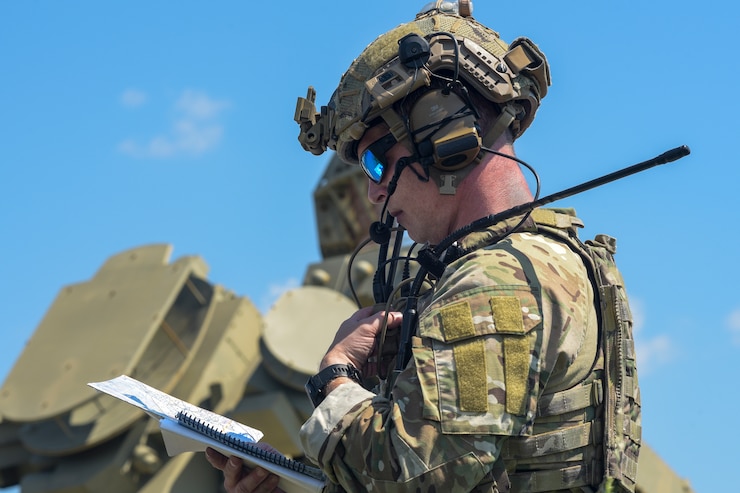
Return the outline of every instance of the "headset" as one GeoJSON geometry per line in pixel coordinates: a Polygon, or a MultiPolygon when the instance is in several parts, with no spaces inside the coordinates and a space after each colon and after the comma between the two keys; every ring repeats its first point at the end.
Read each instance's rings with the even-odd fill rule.
{"type": "Polygon", "coordinates": [[[461,169],[473,163],[480,154],[482,143],[476,122],[477,116],[470,103],[451,90],[439,89],[432,89],[423,94],[416,102],[410,112],[408,120],[409,128],[420,162],[424,166],[431,166],[442,171],[453,171],[461,169]],[[430,121],[439,123],[423,124],[430,121]]]}
{"type": "MultiPolygon", "coordinates": [[[[426,170],[430,166],[444,172],[462,169],[478,159],[483,145],[477,122],[478,114],[471,101],[466,88],[458,79],[459,49],[456,38],[451,33],[439,32],[438,36],[449,37],[454,48],[453,70],[451,79],[442,74],[432,72],[425,66],[431,57],[431,48],[428,40],[415,33],[406,35],[398,41],[398,62],[407,69],[413,70],[412,89],[416,89],[413,79],[419,79],[419,71],[425,72],[423,80],[428,80],[431,85],[433,79],[443,80],[443,87],[428,89],[408,103],[402,98],[401,103],[411,107],[405,117],[405,126],[416,152],[414,156],[426,170]]],[[[383,79],[381,72],[379,79],[383,79]]]]}

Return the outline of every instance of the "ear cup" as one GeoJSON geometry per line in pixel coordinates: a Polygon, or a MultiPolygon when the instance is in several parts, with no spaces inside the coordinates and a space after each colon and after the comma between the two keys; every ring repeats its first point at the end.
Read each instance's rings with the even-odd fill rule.
{"type": "Polygon", "coordinates": [[[458,95],[453,92],[440,89],[433,89],[421,96],[414,105],[409,114],[409,127],[422,162],[444,171],[461,169],[474,161],[480,153],[482,143],[473,112],[469,110],[467,103],[458,95]]]}

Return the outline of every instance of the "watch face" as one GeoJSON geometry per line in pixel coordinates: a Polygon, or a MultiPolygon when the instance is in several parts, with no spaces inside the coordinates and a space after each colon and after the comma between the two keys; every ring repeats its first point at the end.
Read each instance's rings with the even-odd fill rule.
{"type": "Polygon", "coordinates": [[[323,401],[325,395],[323,391],[325,387],[329,380],[325,381],[322,374],[325,371],[322,371],[315,375],[310,378],[309,379],[306,384],[306,391],[315,408],[323,401]]]}

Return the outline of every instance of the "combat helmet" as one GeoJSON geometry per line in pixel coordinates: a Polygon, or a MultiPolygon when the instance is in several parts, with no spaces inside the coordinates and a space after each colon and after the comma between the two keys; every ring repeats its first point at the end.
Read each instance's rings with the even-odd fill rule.
{"type": "MultiPolygon", "coordinates": [[[[469,0],[437,1],[426,5],[413,21],[401,25],[378,37],[356,58],[343,76],[329,103],[318,112],[315,108],[315,90],[310,86],[306,98],[298,97],[295,119],[301,126],[299,140],[304,149],[318,156],[332,148],[344,162],[358,164],[357,144],[367,129],[383,119],[398,142],[409,141],[418,149],[424,138],[435,140],[422,145],[438,164],[451,154],[454,158],[446,161],[450,167],[460,167],[460,149],[465,156],[464,166],[470,162],[471,148],[475,158],[481,145],[489,146],[508,128],[516,139],[530,125],[550,83],[549,68],[544,54],[529,39],[522,37],[507,45],[496,32],[472,18],[472,4],[469,0]],[[455,121],[452,129],[442,135],[428,130],[421,137],[408,116],[399,114],[397,103],[416,91],[433,85],[433,81],[440,78],[457,79],[497,106],[499,115],[484,135],[470,135],[460,130],[461,121],[455,121]]],[[[446,123],[458,119],[461,108],[455,106],[442,113],[446,123]]],[[[462,125],[469,129],[476,125],[462,125]]]]}

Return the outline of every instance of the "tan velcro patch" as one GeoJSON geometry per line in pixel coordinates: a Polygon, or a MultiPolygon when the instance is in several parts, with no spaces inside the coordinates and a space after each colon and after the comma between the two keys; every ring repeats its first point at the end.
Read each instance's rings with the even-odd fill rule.
{"type": "MultiPolygon", "coordinates": [[[[487,396],[487,378],[484,340],[475,339],[454,344],[453,349],[456,371],[457,386],[459,391],[459,404],[461,411],[484,413],[488,411],[487,396]]],[[[441,308],[440,312],[442,327],[442,331],[445,341],[450,342],[457,341],[475,336],[476,332],[472,319],[472,313],[468,301],[460,301],[441,308]]]]}
{"type": "Polygon", "coordinates": [[[440,313],[442,325],[442,333],[445,341],[449,342],[474,336],[476,332],[473,324],[471,308],[467,301],[460,301],[441,308],[440,313]]]}
{"type": "Polygon", "coordinates": [[[511,414],[518,415],[525,415],[527,390],[527,383],[529,375],[529,341],[525,334],[520,299],[515,296],[493,296],[490,300],[496,332],[510,335],[503,337],[504,353],[504,365],[506,400],[506,411],[511,414]]]}
{"type": "Polygon", "coordinates": [[[522,316],[521,302],[517,296],[495,296],[490,298],[490,303],[492,310],[496,332],[500,333],[515,334],[525,334],[522,316]]]}
{"type": "Polygon", "coordinates": [[[557,227],[558,225],[557,217],[555,211],[548,209],[541,209],[539,208],[532,211],[531,216],[534,221],[538,224],[546,226],[557,227]]]}
{"type": "Polygon", "coordinates": [[[525,336],[518,336],[510,335],[504,337],[504,364],[506,400],[506,411],[511,414],[516,415],[524,415],[526,407],[527,387],[527,382],[529,375],[529,339],[525,336]]]}
{"type": "Polygon", "coordinates": [[[457,383],[459,391],[459,405],[461,411],[468,412],[486,413],[488,410],[487,377],[484,340],[475,339],[470,341],[461,342],[454,345],[453,351],[457,373],[457,383]]]}

